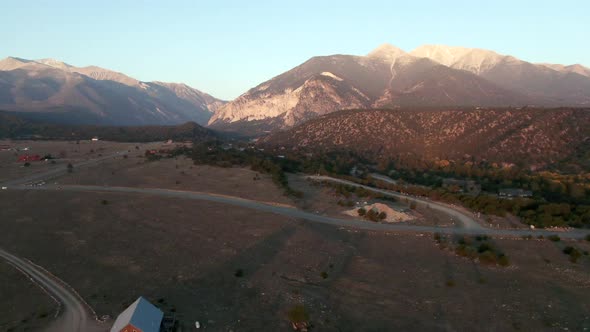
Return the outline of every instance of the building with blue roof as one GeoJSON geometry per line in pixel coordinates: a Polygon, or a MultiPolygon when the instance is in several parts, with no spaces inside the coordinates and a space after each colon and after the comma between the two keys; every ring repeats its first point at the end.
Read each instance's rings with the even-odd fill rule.
{"type": "Polygon", "coordinates": [[[140,297],[119,315],[116,320],[110,331],[113,332],[159,332],[160,330],[163,317],[163,312],[148,301],[144,297],[140,297]]]}

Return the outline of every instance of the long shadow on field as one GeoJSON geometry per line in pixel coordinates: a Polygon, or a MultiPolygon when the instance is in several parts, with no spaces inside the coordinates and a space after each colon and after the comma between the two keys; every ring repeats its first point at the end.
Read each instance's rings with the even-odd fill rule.
{"type": "MultiPolygon", "coordinates": [[[[277,253],[281,252],[282,248],[295,231],[295,227],[290,225],[282,228],[278,231],[260,241],[255,245],[241,252],[230,260],[222,262],[214,268],[207,272],[204,277],[189,281],[180,286],[178,291],[182,292],[179,297],[191,297],[190,303],[194,304],[188,314],[193,314],[197,317],[178,317],[187,320],[205,319],[205,323],[216,329],[233,327],[240,319],[243,309],[256,310],[260,301],[261,291],[253,287],[248,280],[250,276],[254,274],[274,258],[277,253]]],[[[264,311],[259,313],[261,316],[265,315],[264,311]]],[[[272,316],[274,312],[267,313],[272,316]]]]}

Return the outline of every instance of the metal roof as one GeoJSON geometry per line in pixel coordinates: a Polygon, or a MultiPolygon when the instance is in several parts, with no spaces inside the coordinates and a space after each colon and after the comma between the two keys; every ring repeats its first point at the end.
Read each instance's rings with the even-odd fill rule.
{"type": "Polygon", "coordinates": [[[120,314],[117,318],[110,332],[120,332],[125,327],[130,324],[143,332],[159,332],[161,323],[163,316],[163,312],[148,301],[144,297],[140,297],[120,314]]]}
{"type": "Polygon", "coordinates": [[[500,195],[522,196],[532,196],[532,191],[514,188],[509,188],[505,189],[500,189],[499,192],[500,195]]]}

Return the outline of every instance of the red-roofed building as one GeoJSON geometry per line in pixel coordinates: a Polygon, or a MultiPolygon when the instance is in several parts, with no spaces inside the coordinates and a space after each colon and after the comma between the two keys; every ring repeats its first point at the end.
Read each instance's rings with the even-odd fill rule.
{"type": "Polygon", "coordinates": [[[18,157],[18,162],[26,162],[39,161],[41,160],[41,156],[37,155],[22,155],[18,157]]]}

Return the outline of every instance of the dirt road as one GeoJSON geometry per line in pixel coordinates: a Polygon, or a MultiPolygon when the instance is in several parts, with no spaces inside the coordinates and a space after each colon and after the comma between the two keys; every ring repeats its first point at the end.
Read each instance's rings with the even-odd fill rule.
{"type": "Polygon", "coordinates": [[[436,210],[448,215],[455,220],[459,221],[462,227],[477,232],[486,229],[478,223],[475,219],[452,207],[445,204],[435,202],[425,199],[399,193],[391,191],[378,189],[349,181],[325,176],[307,176],[308,179],[319,181],[326,181],[343,184],[351,186],[360,187],[370,191],[389,196],[428,205],[432,209],[436,210]]]}
{"type": "MultiPolygon", "coordinates": [[[[96,321],[95,316],[91,308],[67,285],[44,269],[25,259],[16,256],[0,248],[0,257],[4,259],[28,277],[52,297],[59,305],[59,317],[47,327],[46,331],[53,332],[67,332],[106,331],[108,327],[102,326],[96,321]]],[[[67,167],[64,165],[48,171],[33,174],[26,177],[3,182],[2,186],[12,187],[27,183],[42,181],[61,176],[67,172],[67,167]]],[[[103,161],[108,160],[126,153],[122,151],[105,156],[81,162],[74,165],[77,168],[95,165],[103,161]]]]}
{"type": "Polygon", "coordinates": [[[53,276],[43,269],[29,261],[18,257],[1,249],[0,250],[0,256],[24,274],[50,295],[53,299],[59,302],[59,306],[60,314],[58,319],[52,322],[47,331],[54,332],[71,331],[75,332],[90,331],[100,331],[101,329],[95,319],[90,308],[86,304],[73,290],[60,280],[53,276]]]}
{"type": "MultiPolygon", "coordinates": [[[[201,200],[237,206],[306,220],[341,227],[348,227],[362,230],[421,233],[434,233],[518,237],[526,235],[536,236],[541,235],[546,236],[557,233],[545,230],[492,229],[483,227],[474,220],[458,211],[442,205],[436,205],[442,212],[447,213],[461,221],[467,227],[444,227],[378,223],[358,220],[343,219],[325,216],[303,211],[296,208],[224,195],[220,195],[208,193],[150,188],[118,187],[82,185],[66,185],[58,186],[48,185],[50,186],[32,187],[19,186],[12,189],[26,190],[89,192],[105,192],[139,194],[143,194],[174,198],[201,200]]],[[[590,231],[576,230],[558,233],[560,237],[565,238],[580,239],[585,237],[590,231]]],[[[433,202],[428,202],[434,208],[433,202]]],[[[416,200],[420,199],[409,197],[416,200]]]]}

